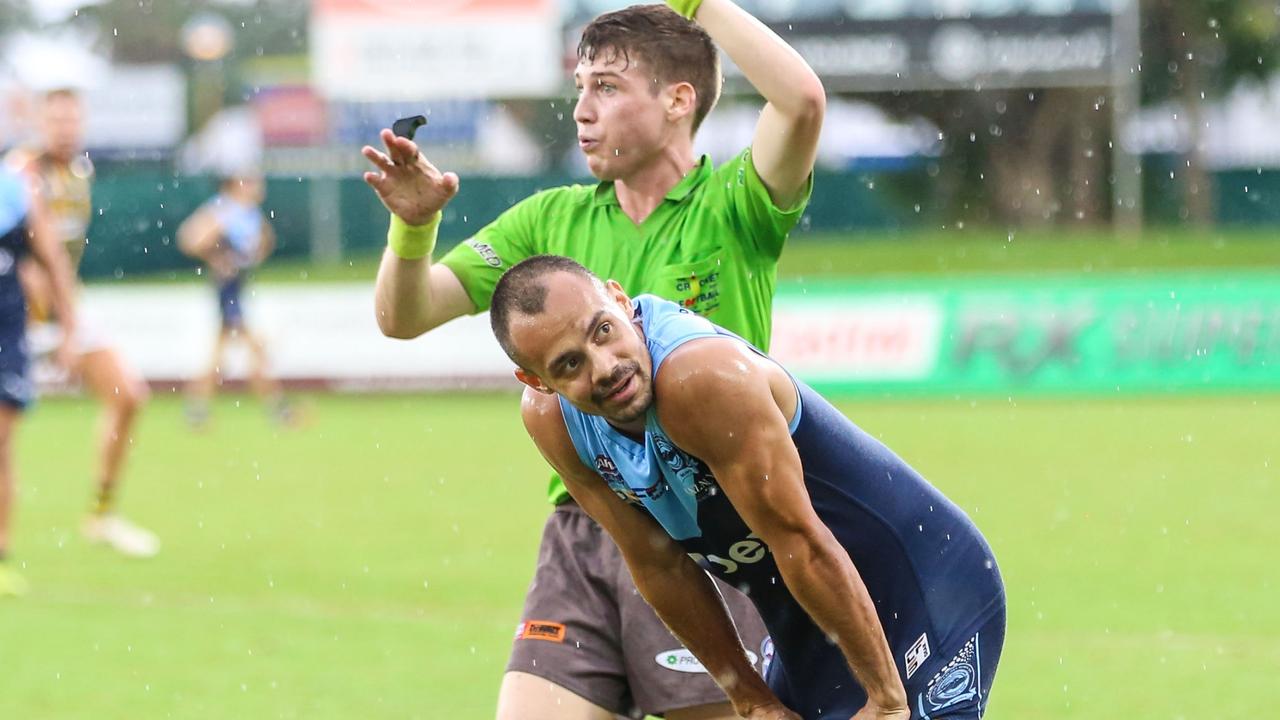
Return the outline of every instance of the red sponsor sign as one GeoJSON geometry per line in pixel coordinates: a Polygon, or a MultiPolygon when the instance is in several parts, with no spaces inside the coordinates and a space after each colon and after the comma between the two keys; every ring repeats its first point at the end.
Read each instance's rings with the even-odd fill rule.
{"type": "Polygon", "coordinates": [[[300,146],[321,144],[326,141],[328,128],[325,102],[308,86],[281,86],[262,90],[254,97],[253,104],[263,131],[264,141],[268,146],[300,146]]]}

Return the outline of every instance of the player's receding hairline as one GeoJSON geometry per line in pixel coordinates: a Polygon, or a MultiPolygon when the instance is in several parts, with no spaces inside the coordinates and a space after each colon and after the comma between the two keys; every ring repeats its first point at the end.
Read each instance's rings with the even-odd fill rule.
{"type": "Polygon", "coordinates": [[[557,274],[564,274],[588,280],[596,286],[602,286],[600,279],[577,262],[565,257],[549,255],[538,255],[525,259],[508,270],[499,280],[495,287],[490,306],[490,321],[492,330],[506,354],[517,363],[521,363],[511,338],[511,324],[514,316],[537,316],[546,311],[546,301],[551,289],[550,278],[557,274]]]}

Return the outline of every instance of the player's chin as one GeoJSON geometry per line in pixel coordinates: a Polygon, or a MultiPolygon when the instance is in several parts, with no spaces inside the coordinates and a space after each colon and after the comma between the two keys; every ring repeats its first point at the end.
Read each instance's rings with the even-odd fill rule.
{"type": "Polygon", "coordinates": [[[641,390],[623,406],[614,410],[612,417],[615,421],[627,423],[640,419],[644,416],[652,402],[652,395],[651,388],[646,387],[641,390]]]}
{"type": "Polygon", "coordinates": [[[595,178],[602,182],[612,182],[618,180],[619,174],[615,165],[604,158],[594,155],[587,155],[587,161],[588,169],[595,178]]]}

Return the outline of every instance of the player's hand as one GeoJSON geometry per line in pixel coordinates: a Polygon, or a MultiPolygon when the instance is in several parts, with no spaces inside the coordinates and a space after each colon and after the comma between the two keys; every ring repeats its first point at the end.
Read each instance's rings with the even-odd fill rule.
{"type": "Polygon", "coordinates": [[[72,332],[64,327],[64,335],[58,346],[54,351],[52,359],[58,367],[70,373],[75,370],[76,361],[79,353],[72,332]]]}
{"type": "Polygon", "coordinates": [[[780,703],[771,703],[763,706],[757,706],[750,711],[745,717],[749,720],[804,720],[801,716],[788,709],[780,703]]]}
{"type": "Polygon", "coordinates": [[[458,192],[459,178],[455,173],[438,171],[419,151],[416,143],[406,138],[396,136],[388,129],[383,129],[380,134],[386,153],[367,145],[361,152],[378,170],[364,173],[364,179],[376,192],[384,206],[407,224],[413,226],[427,224],[458,192]]]}
{"type": "Polygon", "coordinates": [[[911,714],[909,708],[904,705],[893,708],[882,707],[869,701],[851,720],[910,720],[911,714]]]}

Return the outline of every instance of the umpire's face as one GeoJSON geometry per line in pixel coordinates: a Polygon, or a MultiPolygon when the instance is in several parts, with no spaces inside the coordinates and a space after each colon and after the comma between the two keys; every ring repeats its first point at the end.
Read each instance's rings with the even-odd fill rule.
{"type": "Polygon", "coordinates": [[[653,400],[651,361],[640,327],[634,322],[630,299],[615,281],[602,285],[588,278],[568,273],[554,273],[547,276],[548,291],[542,312],[535,315],[515,314],[510,321],[511,341],[525,369],[517,373],[522,381],[538,390],[558,393],[583,412],[604,417],[624,429],[642,428],[644,415],[653,400]]]}
{"type": "Polygon", "coordinates": [[[606,48],[595,55],[593,60],[582,60],[576,68],[574,76],[578,97],[573,116],[577,127],[579,146],[593,175],[603,181],[624,181],[664,159],[669,147],[682,138],[689,138],[687,91],[689,83],[663,84],[656,78],[648,63],[633,53],[630,57],[606,48]]]}

